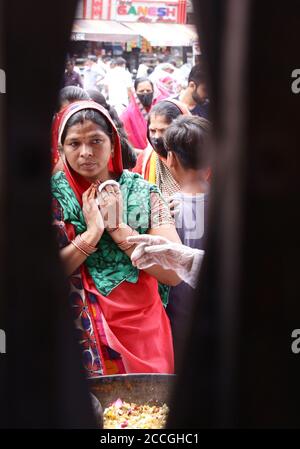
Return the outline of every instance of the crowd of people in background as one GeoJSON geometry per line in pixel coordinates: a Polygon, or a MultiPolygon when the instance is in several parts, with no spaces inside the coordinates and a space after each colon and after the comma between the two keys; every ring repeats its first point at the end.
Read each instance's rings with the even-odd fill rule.
{"type": "Polygon", "coordinates": [[[181,71],[173,60],[159,60],[154,70],[142,58],[135,80],[126,67],[125,59],[97,58],[91,54],[87,59],[82,75],[75,67],[72,59],[67,60],[57,107],[52,124],[52,172],[53,222],[56,228],[61,257],[70,283],[70,301],[83,354],[83,361],[88,377],[110,374],[147,372],[172,373],[177,370],[177,363],[183,351],[187,323],[193,307],[193,291],[204,254],[211,172],[208,142],[211,130],[207,86],[207,77],[203,64],[195,64],[188,72],[186,65],[181,71]]]}
{"type": "MultiPolygon", "coordinates": [[[[120,115],[129,104],[135,80],[140,79],[147,79],[152,83],[153,89],[153,96],[156,102],[164,98],[170,97],[175,97],[188,104],[189,108],[194,108],[200,104],[204,108],[198,115],[207,115],[208,96],[206,91],[202,86],[194,93],[194,86],[193,82],[198,85],[205,85],[205,80],[201,81],[198,74],[190,73],[192,67],[190,63],[184,63],[179,68],[176,60],[163,55],[158,55],[156,61],[155,65],[149,63],[146,57],[141,57],[137,70],[132,73],[128,70],[126,60],[122,57],[113,58],[109,56],[98,57],[95,55],[88,55],[85,61],[84,66],[80,68],[75,65],[74,59],[70,58],[66,61],[66,69],[63,80],[62,87],[70,86],[70,85],[82,87],[86,90],[93,89],[99,90],[105,97],[109,104],[115,108],[120,115]],[[190,97],[193,93],[193,99],[190,97]]],[[[196,67],[202,64],[197,62],[196,67]]]]}

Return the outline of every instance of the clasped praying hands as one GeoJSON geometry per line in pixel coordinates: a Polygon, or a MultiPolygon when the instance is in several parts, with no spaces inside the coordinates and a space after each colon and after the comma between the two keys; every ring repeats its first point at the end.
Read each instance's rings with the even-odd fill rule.
{"type": "Polygon", "coordinates": [[[98,207],[96,197],[97,193],[97,186],[93,184],[82,194],[82,204],[83,202],[82,210],[86,224],[87,228],[87,232],[89,232],[95,239],[95,244],[99,241],[104,231],[105,227],[102,215],[98,207]]]}
{"type": "Polygon", "coordinates": [[[122,223],[123,215],[123,203],[122,194],[119,186],[117,182],[112,180],[109,180],[99,186],[97,192],[97,200],[101,214],[103,218],[105,229],[110,232],[116,229],[122,223]]]}

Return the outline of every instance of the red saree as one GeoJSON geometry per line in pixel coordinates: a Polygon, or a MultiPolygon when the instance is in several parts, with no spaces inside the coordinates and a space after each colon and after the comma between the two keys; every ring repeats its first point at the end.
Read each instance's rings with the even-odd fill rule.
{"type": "MultiPolygon", "coordinates": [[[[78,283],[82,289],[84,305],[81,307],[87,315],[86,320],[87,325],[84,330],[86,341],[90,338],[93,346],[93,353],[99,354],[99,363],[103,367],[96,372],[104,374],[115,374],[124,372],[131,373],[174,373],[173,345],[170,324],[160,298],[156,279],[144,272],[140,271],[138,281],[134,283],[124,281],[112,290],[109,295],[105,296],[98,291],[84,263],[76,274],[81,278],[78,283]],[[113,360],[119,360],[112,367],[113,360]]],[[[86,101],[74,103],[66,108],[60,122],[58,134],[59,138],[68,119],[72,114],[80,110],[91,108],[100,112],[111,124],[114,134],[114,156],[109,163],[109,170],[117,175],[121,175],[122,169],[121,148],[118,134],[112,121],[106,110],[97,104],[86,101]]],[[[64,170],[65,176],[81,207],[82,205],[82,194],[90,186],[89,182],[76,173],[65,163],[64,170]]],[[[65,223],[61,215],[61,225],[64,229],[66,239],[64,247],[76,236],[75,227],[70,223],[65,223]]]]}
{"type": "Polygon", "coordinates": [[[141,149],[146,148],[147,144],[147,114],[145,109],[140,110],[138,105],[134,96],[132,95],[130,100],[130,104],[120,116],[121,121],[122,121],[127,134],[128,140],[132,144],[134,148],[141,149]]]}

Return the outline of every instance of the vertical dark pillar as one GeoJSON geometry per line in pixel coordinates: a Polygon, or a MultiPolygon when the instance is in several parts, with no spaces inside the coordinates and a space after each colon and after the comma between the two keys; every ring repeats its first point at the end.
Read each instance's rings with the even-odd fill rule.
{"type": "Polygon", "coordinates": [[[187,53],[188,47],[183,47],[182,50],[182,58],[183,64],[187,63],[187,53]]]}
{"type": "Polygon", "coordinates": [[[5,9],[1,17],[6,39],[6,55],[7,93],[5,97],[5,144],[1,149],[1,158],[5,163],[1,170],[5,175],[5,182],[1,181],[3,189],[1,193],[1,241],[4,245],[1,250],[1,310],[5,311],[5,327],[7,334],[7,353],[1,376],[0,395],[0,427],[91,427],[95,425],[87,388],[82,371],[79,350],[75,337],[67,297],[67,290],[51,225],[50,194],[50,131],[52,116],[63,70],[65,57],[77,0],[42,2],[35,0],[5,2],[5,9]]]}
{"type": "MultiPolygon", "coordinates": [[[[5,310],[1,286],[3,286],[4,278],[5,256],[4,248],[6,227],[4,226],[5,222],[5,193],[4,195],[6,175],[5,174],[5,156],[4,152],[5,144],[5,90],[1,81],[0,98],[0,249],[1,247],[0,256],[0,287],[1,291],[0,296],[0,332],[2,332],[2,339],[6,328],[5,314],[5,310]]],[[[0,2],[0,70],[2,71],[1,76],[5,76],[5,69],[6,71],[4,52],[5,48],[4,41],[5,43],[4,37],[5,38],[3,26],[4,23],[3,14],[4,7],[3,2],[0,2]]],[[[0,389],[3,384],[4,386],[5,376],[5,368],[7,359],[6,354],[1,353],[1,341],[0,343],[0,389]]]]}
{"type": "Polygon", "coordinates": [[[202,0],[194,2],[201,34],[200,38],[208,63],[214,130],[213,154],[215,159],[207,250],[206,258],[196,291],[197,302],[190,326],[189,339],[180,374],[169,421],[169,427],[299,427],[299,400],[300,356],[291,352],[292,330],[300,327],[299,276],[298,271],[300,242],[299,235],[300,223],[298,209],[300,189],[299,167],[300,163],[298,123],[300,96],[291,92],[291,72],[299,66],[298,34],[299,30],[299,2],[292,0],[288,4],[263,2],[259,1],[235,1],[202,0]]]}

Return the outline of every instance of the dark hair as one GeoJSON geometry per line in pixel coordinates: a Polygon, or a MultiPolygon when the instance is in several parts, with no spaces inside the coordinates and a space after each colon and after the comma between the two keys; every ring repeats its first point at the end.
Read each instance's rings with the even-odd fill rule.
{"type": "Polygon", "coordinates": [[[152,72],[153,74],[154,68],[150,66],[149,68],[148,66],[147,73],[148,77],[152,72]]]}
{"type": "Polygon", "coordinates": [[[86,91],[88,95],[89,95],[90,99],[103,106],[107,109],[106,107],[107,105],[105,98],[99,91],[100,90],[93,89],[89,89],[87,90],[86,91]]]}
{"type": "Polygon", "coordinates": [[[90,98],[87,92],[80,87],[78,86],[66,86],[60,90],[58,100],[58,109],[61,109],[63,103],[66,102],[71,103],[77,101],[85,100],[89,100],[90,98]]]}
{"type": "Polygon", "coordinates": [[[173,122],[164,134],[164,142],[167,150],[175,153],[184,169],[200,169],[208,167],[209,161],[207,151],[207,142],[210,132],[210,122],[203,118],[196,116],[181,116],[176,119],[173,122]]]}
{"type": "Polygon", "coordinates": [[[90,60],[94,62],[97,62],[97,57],[96,56],[91,54],[92,55],[88,55],[88,60],[90,60]]]}
{"type": "Polygon", "coordinates": [[[180,115],[182,115],[182,112],[178,106],[171,102],[169,101],[164,100],[160,101],[155,105],[152,108],[149,115],[149,124],[152,115],[160,115],[165,117],[165,121],[169,124],[176,118],[180,115]]]}
{"type": "Polygon", "coordinates": [[[120,119],[115,109],[107,103],[105,98],[99,91],[95,90],[87,90],[88,93],[91,99],[104,107],[109,113],[112,119],[116,126],[120,139],[122,154],[123,168],[129,169],[135,167],[137,158],[136,153],[129,143],[123,124],[120,119]]]}
{"type": "Polygon", "coordinates": [[[167,57],[164,55],[163,54],[159,54],[157,57],[157,60],[159,64],[163,63],[168,61],[168,57],[167,57]]]}
{"type": "Polygon", "coordinates": [[[206,83],[206,74],[204,70],[203,69],[203,65],[201,64],[195,64],[197,65],[193,66],[188,77],[188,82],[189,84],[192,80],[198,87],[198,85],[206,83]]]}
{"type": "Polygon", "coordinates": [[[101,129],[110,139],[112,142],[112,129],[111,125],[106,118],[102,115],[96,110],[90,109],[85,109],[75,113],[75,114],[70,117],[66,124],[63,132],[61,138],[61,142],[63,145],[69,128],[79,123],[83,124],[86,121],[90,121],[99,126],[101,129]]]}
{"type": "Polygon", "coordinates": [[[149,78],[145,77],[138,77],[140,78],[136,78],[134,82],[134,89],[137,90],[138,85],[143,82],[148,82],[152,86],[152,90],[154,90],[154,86],[152,82],[149,78]]]}
{"type": "Polygon", "coordinates": [[[126,60],[124,58],[120,57],[119,56],[116,60],[116,65],[119,66],[126,64],[126,60]]]}

